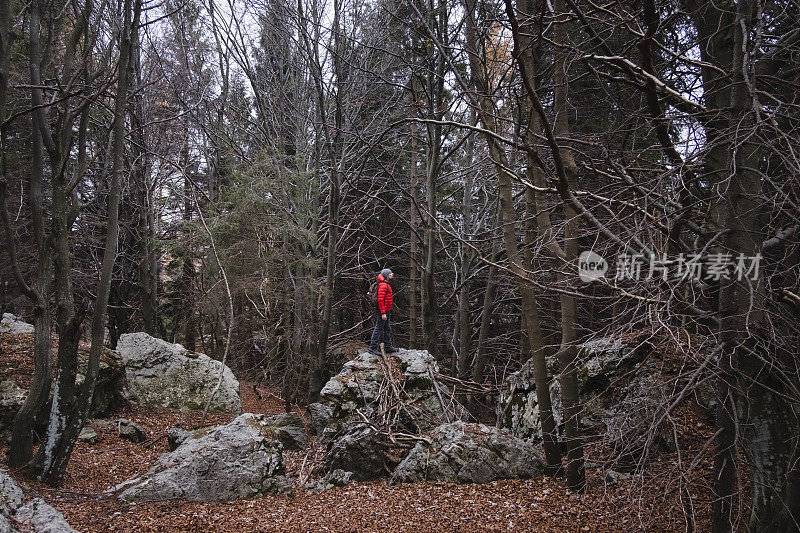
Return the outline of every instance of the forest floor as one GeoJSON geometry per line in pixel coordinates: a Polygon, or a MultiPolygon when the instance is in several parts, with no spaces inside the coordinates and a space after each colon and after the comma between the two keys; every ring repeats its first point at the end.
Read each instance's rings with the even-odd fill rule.
{"type": "MultiPolygon", "coordinates": [[[[40,496],[63,513],[72,526],[84,532],[125,531],[502,531],[507,530],[534,531],[607,532],[626,531],[683,531],[686,527],[686,510],[690,511],[697,531],[710,529],[710,465],[700,460],[689,477],[687,491],[675,469],[678,461],[689,462],[711,430],[706,421],[691,409],[679,410],[674,416],[679,430],[688,434],[682,454],[663,454],[642,472],[614,485],[604,485],[602,463],[607,452],[593,445],[586,448],[588,488],[585,494],[570,494],[563,479],[539,477],[535,479],[498,481],[486,484],[415,483],[390,486],[385,480],[357,483],[316,493],[304,489],[313,465],[317,464],[325,449],[312,439],[306,451],[284,452],[287,473],[294,479],[294,496],[272,496],[226,503],[205,503],[178,501],[124,505],[105,494],[105,490],[147,470],[159,455],[167,451],[166,430],[176,426],[190,429],[204,425],[226,423],[232,415],[212,415],[203,423],[200,413],[188,413],[130,405],[114,415],[135,421],[147,431],[148,440],[136,445],[107,430],[99,430],[96,444],[77,443],[64,485],[56,489],[22,479],[21,473],[12,473],[29,494],[40,496]]],[[[30,336],[0,336],[0,379],[13,377],[21,386],[30,380],[30,336]]],[[[247,381],[240,384],[244,412],[275,414],[283,412],[283,403],[273,391],[259,389],[247,381]]],[[[7,446],[3,443],[0,459],[4,465],[7,446]]]]}

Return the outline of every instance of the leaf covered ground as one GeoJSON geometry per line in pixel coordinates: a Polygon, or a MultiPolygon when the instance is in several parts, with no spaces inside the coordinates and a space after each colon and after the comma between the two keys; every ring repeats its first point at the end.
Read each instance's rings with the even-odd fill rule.
{"type": "MultiPolygon", "coordinates": [[[[124,505],[105,494],[106,489],[148,469],[158,455],[167,451],[166,429],[178,426],[190,429],[203,425],[226,423],[231,415],[215,415],[203,422],[199,413],[188,413],[130,405],[114,416],[131,419],[146,428],[149,440],[138,445],[119,438],[112,430],[98,430],[99,438],[95,444],[77,443],[64,485],[56,490],[23,479],[19,473],[13,473],[30,495],[39,495],[61,511],[74,528],[88,532],[117,531],[501,531],[684,531],[688,512],[698,530],[707,530],[710,510],[709,466],[702,460],[690,471],[688,486],[682,484],[676,468],[679,461],[687,462],[701,448],[710,429],[706,420],[692,409],[679,409],[673,416],[682,435],[682,455],[665,454],[639,474],[612,486],[604,485],[602,464],[608,453],[598,445],[586,447],[588,487],[586,495],[570,494],[563,479],[543,478],[500,481],[482,485],[464,485],[444,483],[416,483],[391,486],[384,480],[354,484],[314,494],[302,487],[324,451],[313,439],[306,451],[284,453],[287,471],[295,480],[294,496],[273,496],[227,503],[170,502],[124,505]]],[[[0,336],[0,379],[21,378],[30,371],[29,338],[0,336]]],[[[283,412],[283,403],[273,392],[259,389],[248,382],[241,382],[243,411],[270,414],[283,412]]],[[[5,462],[5,445],[0,458],[5,462]]]]}

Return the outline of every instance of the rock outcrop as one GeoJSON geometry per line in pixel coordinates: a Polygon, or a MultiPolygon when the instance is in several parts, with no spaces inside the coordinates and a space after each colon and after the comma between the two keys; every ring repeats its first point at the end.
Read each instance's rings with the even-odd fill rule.
{"type": "Polygon", "coordinates": [[[192,433],[190,431],[180,428],[170,428],[167,432],[167,437],[168,447],[170,451],[175,451],[186,439],[190,437],[192,433]]]}
{"type": "MultiPolygon", "coordinates": [[[[578,358],[579,363],[577,374],[580,399],[583,409],[583,418],[581,422],[585,426],[602,425],[604,416],[603,400],[602,395],[609,386],[616,383],[645,358],[649,345],[634,347],[624,343],[619,339],[602,338],[582,344],[579,349],[578,358]]],[[[532,361],[528,361],[520,370],[508,376],[498,402],[499,416],[502,426],[508,429],[516,436],[524,438],[541,437],[541,427],[532,366],[532,361]]],[[[563,420],[563,410],[560,383],[558,379],[552,379],[550,385],[550,393],[553,406],[553,418],[560,432],[563,420]]],[[[558,374],[557,363],[554,358],[547,363],[551,374],[558,374]]]]}
{"type": "Polygon", "coordinates": [[[394,455],[379,434],[372,426],[362,423],[348,427],[346,432],[329,443],[324,460],[324,466],[325,478],[330,481],[335,480],[334,485],[343,484],[350,481],[367,481],[387,476],[403,457],[394,455]],[[336,473],[341,470],[343,474],[336,473]],[[343,479],[345,483],[339,483],[343,479]]]}
{"type": "Polygon", "coordinates": [[[0,533],[77,533],[67,522],[62,514],[39,497],[26,502],[23,491],[10,475],[0,467],[0,533]]]}
{"type": "Polygon", "coordinates": [[[674,451],[674,441],[671,433],[661,419],[668,402],[668,391],[666,385],[660,380],[658,371],[645,364],[638,367],[630,382],[621,389],[622,399],[604,411],[602,419],[606,427],[606,439],[616,457],[617,467],[626,470],[635,467],[645,453],[655,450],[674,451]]]}
{"type": "Polygon", "coordinates": [[[134,443],[139,443],[144,442],[147,438],[147,433],[141,426],[127,419],[120,418],[113,420],[96,420],[91,423],[94,427],[112,431],[116,433],[118,437],[128,440],[134,443]]]}
{"type": "Polygon", "coordinates": [[[262,496],[266,494],[282,494],[291,492],[291,485],[285,475],[282,457],[282,446],[276,435],[274,427],[268,424],[264,415],[245,413],[226,425],[211,429],[199,430],[189,437],[174,451],[161,455],[151,469],[142,476],[134,478],[112,489],[122,501],[130,502],[180,499],[198,501],[225,501],[262,496]]]}
{"type": "MultiPolygon", "coordinates": [[[[126,375],[122,360],[116,353],[105,348],[100,363],[89,415],[94,418],[102,418],[110,415],[127,402],[124,391],[126,375]]],[[[76,385],[80,386],[84,382],[88,358],[88,352],[80,351],[79,373],[76,377],[76,385]]]]}
{"type": "Polygon", "coordinates": [[[125,368],[126,380],[125,391],[128,398],[136,403],[185,410],[203,409],[216,385],[222,370],[222,382],[211,403],[211,410],[237,413],[241,412],[238,382],[228,367],[202,353],[190,352],[180,345],[170,343],[143,333],[122,334],[116,346],[125,368]]]}
{"type": "Polygon", "coordinates": [[[265,423],[274,429],[276,437],[282,444],[285,450],[301,450],[307,445],[307,438],[305,425],[301,417],[295,413],[284,413],[276,415],[270,416],[266,418],[265,423]]]}
{"type": "Polygon", "coordinates": [[[332,377],[321,390],[319,403],[312,404],[308,407],[312,428],[318,437],[327,441],[350,425],[362,422],[364,417],[370,418],[381,410],[381,398],[391,393],[392,381],[401,393],[402,406],[395,422],[397,426],[416,433],[435,427],[445,421],[450,421],[460,417],[461,407],[452,403],[448,389],[435,378],[438,368],[435,360],[426,350],[401,350],[387,357],[391,367],[389,371],[392,378],[391,382],[386,376],[387,370],[382,358],[365,351],[360,352],[356,358],[345,363],[340,373],[332,377]]]}
{"type": "Polygon", "coordinates": [[[10,313],[3,313],[0,323],[0,333],[11,334],[13,335],[18,334],[34,334],[34,326],[21,320],[20,318],[10,313]]]}
{"type": "Polygon", "coordinates": [[[0,436],[7,438],[10,434],[14,419],[17,413],[24,402],[27,393],[22,389],[12,380],[3,380],[0,384],[0,436]]]}
{"type": "Polygon", "coordinates": [[[428,442],[420,441],[393,472],[390,479],[390,483],[409,482],[428,480],[468,483],[485,483],[499,479],[528,478],[541,474],[543,462],[540,452],[531,442],[516,437],[506,430],[489,427],[485,425],[458,421],[439,426],[428,435],[428,442]]]}

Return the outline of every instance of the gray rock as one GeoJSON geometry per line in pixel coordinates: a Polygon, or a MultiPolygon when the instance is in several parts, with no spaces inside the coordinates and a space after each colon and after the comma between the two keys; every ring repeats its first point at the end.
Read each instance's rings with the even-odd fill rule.
{"type": "Polygon", "coordinates": [[[284,413],[272,416],[266,418],[266,423],[274,428],[277,437],[281,442],[285,450],[301,450],[307,445],[307,438],[305,426],[302,418],[297,413],[284,413]]]}
{"type": "Polygon", "coordinates": [[[167,432],[167,437],[168,447],[170,451],[174,451],[191,435],[190,431],[180,428],[170,428],[167,432]]]}
{"type": "Polygon", "coordinates": [[[27,393],[22,389],[12,380],[3,380],[0,384],[0,433],[8,433],[13,425],[13,421],[17,413],[24,402],[27,393]]]}
{"type": "Polygon", "coordinates": [[[37,498],[25,504],[23,491],[4,469],[0,468],[0,533],[14,533],[18,532],[31,533],[71,533],[75,531],[66,521],[61,513],[42,500],[37,498]]]}
{"type": "MultiPolygon", "coordinates": [[[[310,404],[309,409],[312,429],[324,441],[330,440],[345,427],[363,420],[362,415],[371,417],[379,406],[379,395],[386,387],[385,367],[380,357],[362,350],[354,359],[344,364],[340,373],[332,377],[321,390],[319,404],[310,404]]],[[[448,388],[434,378],[438,370],[437,362],[427,351],[401,349],[388,357],[396,365],[398,385],[404,390],[403,407],[395,425],[409,431],[415,433],[435,427],[445,421],[450,421],[460,418],[464,412],[461,406],[452,402],[448,388]]]]}
{"type": "Polygon", "coordinates": [[[371,426],[362,423],[351,426],[342,434],[329,443],[324,460],[324,467],[327,477],[337,470],[347,471],[351,473],[350,479],[354,481],[366,481],[376,479],[385,475],[400,462],[400,457],[392,457],[387,453],[387,448],[383,446],[377,433],[371,426]]]}
{"type": "Polygon", "coordinates": [[[17,523],[17,527],[22,531],[30,531],[33,533],[70,533],[77,532],[67,522],[61,513],[48,504],[40,498],[36,498],[19,508],[13,518],[17,523]]]}
{"type": "Polygon", "coordinates": [[[626,469],[634,467],[642,458],[647,459],[644,455],[662,448],[672,451],[673,439],[660,419],[667,405],[668,391],[660,379],[658,369],[643,364],[637,371],[631,382],[622,389],[623,399],[606,411],[603,420],[606,426],[606,438],[617,458],[618,465],[626,469]]]}
{"type": "Polygon", "coordinates": [[[150,470],[142,476],[134,478],[112,489],[125,502],[146,501],[160,501],[176,499],[199,501],[226,501],[261,496],[267,494],[282,494],[291,492],[291,485],[285,474],[282,458],[282,446],[276,437],[274,428],[266,423],[265,416],[245,413],[230,423],[207,431],[199,431],[188,438],[175,451],[162,454],[150,470]]]}
{"type": "Polygon", "coordinates": [[[139,425],[127,419],[120,419],[110,420],[97,420],[93,422],[94,427],[115,431],[118,436],[129,441],[136,443],[144,442],[147,438],[146,431],[139,425]]]}
{"type": "Polygon", "coordinates": [[[135,423],[125,419],[118,419],[115,423],[119,436],[134,443],[144,442],[146,439],[146,432],[142,427],[135,423]]]}
{"type": "Polygon", "coordinates": [[[484,483],[499,479],[529,478],[541,474],[543,462],[539,449],[529,441],[515,437],[508,431],[477,424],[459,421],[437,427],[429,436],[430,442],[418,442],[408,455],[395,469],[390,479],[391,483],[429,480],[455,482],[484,483]]]}
{"type": "MultiPolygon", "coordinates": [[[[618,338],[600,338],[583,343],[579,348],[577,376],[580,400],[583,407],[583,418],[580,422],[585,426],[601,425],[603,417],[603,394],[611,384],[615,382],[642,361],[650,345],[645,344],[635,348],[624,343],[618,338]]],[[[508,376],[501,392],[498,404],[498,416],[502,426],[512,431],[515,436],[526,438],[541,438],[541,429],[532,362],[530,359],[520,370],[508,376]]],[[[549,386],[551,399],[553,406],[553,417],[560,434],[562,428],[563,416],[560,382],[557,378],[551,380],[549,386]]],[[[558,374],[558,366],[554,357],[548,361],[549,374],[558,374]]]]}
{"type": "Polygon", "coordinates": [[[89,426],[84,426],[81,431],[78,437],[78,441],[87,443],[92,444],[96,443],[98,436],[97,432],[89,426]]]}
{"type": "Polygon", "coordinates": [[[351,482],[353,474],[354,473],[338,469],[328,473],[317,481],[305,484],[305,488],[313,492],[318,492],[335,487],[344,486],[351,482]]]}
{"type": "Polygon", "coordinates": [[[0,468],[0,515],[8,517],[18,509],[22,504],[24,500],[24,495],[22,490],[14,480],[4,469],[0,468]]]}
{"type": "Polygon", "coordinates": [[[21,319],[10,313],[3,313],[0,323],[0,333],[11,334],[13,335],[18,334],[34,334],[34,326],[23,321],[21,319]]]}
{"type": "MultiPolygon", "coordinates": [[[[106,349],[100,362],[90,409],[90,416],[94,418],[104,418],[110,415],[127,402],[124,391],[126,374],[122,359],[113,351],[106,349]]],[[[86,361],[81,361],[79,368],[79,372],[76,378],[76,386],[81,386],[85,379],[86,361]]]]}
{"type": "Polygon", "coordinates": [[[328,405],[316,402],[318,403],[312,403],[307,406],[307,410],[310,420],[311,430],[314,435],[321,435],[333,415],[333,409],[328,405]]]}
{"type": "Polygon", "coordinates": [[[19,531],[12,527],[12,526],[8,519],[4,516],[0,514],[0,533],[17,533],[19,531]]]}
{"type": "Polygon", "coordinates": [[[609,469],[605,473],[604,477],[606,485],[614,485],[621,481],[625,480],[631,477],[631,474],[627,473],[623,473],[619,472],[609,469]]]}
{"type": "Polygon", "coordinates": [[[169,343],[140,332],[121,335],[117,345],[117,353],[121,356],[126,372],[126,394],[129,399],[143,405],[151,405],[184,410],[203,409],[216,385],[222,370],[222,382],[211,404],[211,411],[241,412],[238,382],[228,367],[202,353],[189,352],[182,345],[169,343]]]}

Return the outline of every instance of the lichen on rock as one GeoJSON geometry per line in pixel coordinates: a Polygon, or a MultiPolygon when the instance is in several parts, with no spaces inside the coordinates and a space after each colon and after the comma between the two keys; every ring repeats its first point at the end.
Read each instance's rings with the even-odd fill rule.
{"type": "Polygon", "coordinates": [[[125,367],[126,379],[125,391],[128,398],[136,403],[184,410],[202,410],[216,386],[222,371],[222,381],[209,407],[213,411],[241,413],[241,401],[239,395],[239,385],[230,368],[204,354],[188,352],[181,344],[173,344],[140,332],[122,335],[116,346],[125,367]]]}

